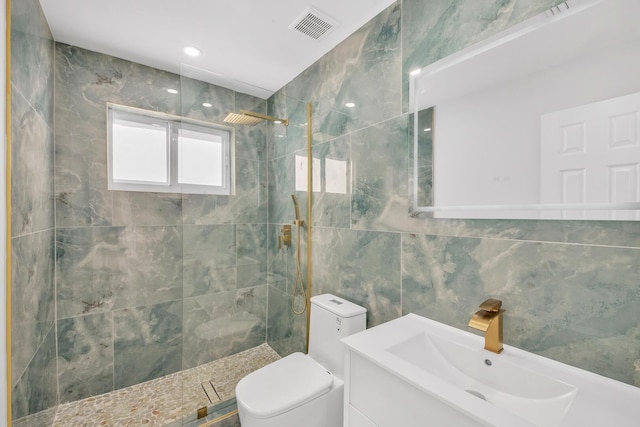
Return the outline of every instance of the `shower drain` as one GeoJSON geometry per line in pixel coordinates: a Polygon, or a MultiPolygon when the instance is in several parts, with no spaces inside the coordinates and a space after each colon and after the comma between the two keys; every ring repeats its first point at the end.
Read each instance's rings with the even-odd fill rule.
{"type": "Polygon", "coordinates": [[[211,381],[206,381],[201,383],[202,388],[204,392],[210,403],[216,403],[222,401],[222,400],[218,392],[215,387],[211,381]]]}

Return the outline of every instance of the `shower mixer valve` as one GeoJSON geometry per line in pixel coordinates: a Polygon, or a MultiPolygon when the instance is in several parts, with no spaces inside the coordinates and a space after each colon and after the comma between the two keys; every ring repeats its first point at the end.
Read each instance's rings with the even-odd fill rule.
{"type": "Polygon", "coordinates": [[[279,250],[283,245],[287,246],[291,246],[292,242],[292,226],[289,224],[285,224],[281,230],[281,234],[278,238],[278,244],[279,250]]]}

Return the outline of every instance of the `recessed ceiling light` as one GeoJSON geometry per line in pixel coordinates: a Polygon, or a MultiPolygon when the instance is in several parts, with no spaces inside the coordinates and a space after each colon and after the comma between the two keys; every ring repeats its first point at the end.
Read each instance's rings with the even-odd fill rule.
{"type": "Polygon", "coordinates": [[[193,46],[185,46],[183,49],[184,53],[190,56],[195,57],[199,56],[201,53],[200,49],[197,48],[193,46]]]}
{"type": "Polygon", "coordinates": [[[355,107],[356,104],[352,102],[349,102],[345,103],[345,106],[349,108],[351,108],[355,107]]]}
{"type": "Polygon", "coordinates": [[[409,74],[413,76],[417,75],[421,73],[421,69],[415,69],[413,70],[409,73],[409,74]]]}
{"type": "Polygon", "coordinates": [[[211,108],[212,106],[212,104],[207,102],[203,103],[202,105],[207,108],[211,108]]]}
{"type": "Polygon", "coordinates": [[[177,94],[178,92],[178,90],[174,89],[167,89],[167,92],[171,94],[177,94]]]}

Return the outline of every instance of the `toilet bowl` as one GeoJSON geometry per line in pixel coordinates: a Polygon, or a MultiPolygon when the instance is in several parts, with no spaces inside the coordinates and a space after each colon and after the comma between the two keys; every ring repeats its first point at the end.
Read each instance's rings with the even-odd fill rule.
{"type": "Polygon", "coordinates": [[[309,342],[309,354],[294,353],[260,369],[248,375],[239,382],[236,388],[236,397],[240,422],[243,427],[342,427],[343,423],[344,359],[345,351],[339,339],[366,329],[366,309],[329,293],[311,298],[311,318],[309,342]]]}

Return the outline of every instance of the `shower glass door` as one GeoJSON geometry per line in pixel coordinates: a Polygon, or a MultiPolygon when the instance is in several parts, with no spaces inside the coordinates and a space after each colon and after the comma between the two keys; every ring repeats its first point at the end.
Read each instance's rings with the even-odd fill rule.
{"type": "MultiPolygon", "coordinates": [[[[253,90],[237,82],[237,91],[220,86],[217,75],[182,64],[180,79],[180,115],[185,123],[219,127],[231,131],[230,157],[233,183],[229,195],[193,194],[183,193],[181,199],[182,221],[182,303],[181,413],[183,425],[199,425],[222,417],[236,410],[235,386],[240,379],[249,373],[292,352],[305,350],[306,315],[294,316],[290,309],[291,291],[295,273],[295,247],[278,248],[278,234],[284,223],[292,223],[294,216],[291,194],[295,193],[295,188],[270,186],[269,182],[292,176],[293,163],[288,171],[280,171],[278,162],[294,154],[286,145],[296,141],[303,149],[306,145],[306,104],[300,101],[272,102],[241,92],[253,90]],[[264,119],[255,125],[225,123],[227,115],[242,110],[268,115],[301,119],[287,126],[264,119]],[[269,218],[279,218],[274,224],[269,218]]],[[[302,245],[307,240],[304,228],[301,237],[302,245]]],[[[304,193],[297,193],[302,200],[304,193]]]]}

